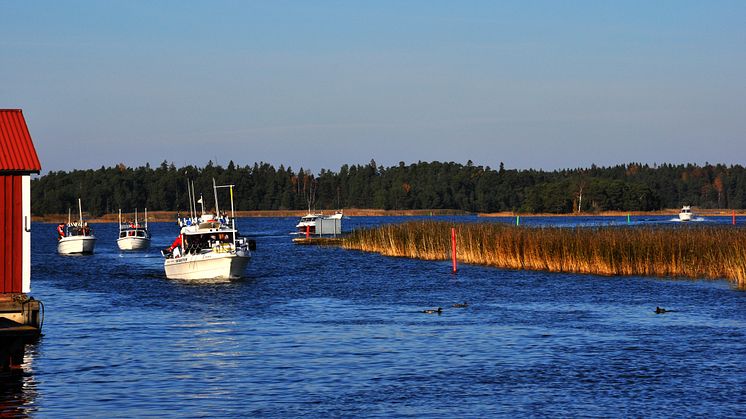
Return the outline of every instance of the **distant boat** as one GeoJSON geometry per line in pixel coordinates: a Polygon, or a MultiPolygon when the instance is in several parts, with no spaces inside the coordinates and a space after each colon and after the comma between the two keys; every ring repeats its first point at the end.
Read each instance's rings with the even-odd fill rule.
{"type": "Polygon", "coordinates": [[[137,215],[137,210],[135,210],[134,222],[122,222],[122,218],[121,209],[119,211],[119,237],[117,240],[117,244],[120,250],[140,250],[148,248],[150,246],[151,236],[148,229],[147,216],[147,209],[145,209],[145,221],[144,225],[140,224],[137,215]]]}
{"type": "Polygon", "coordinates": [[[341,221],[343,217],[343,213],[338,210],[335,214],[327,216],[320,213],[309,213],[301,218],[296,226],[297,234],[324,235],[334,235],[341,234],[341,221]]]}
{"type": "Polygon", "coordinates": [[[213,187],[216,198],[215,214],[205,214],[203,199],[196,201],[202,205],[202,216],[196,217],[196,205],[192,206],[193,194],[190,186],[190,209],[191,217],[179,220],[180,234],[167,249],[162,250],[166,277],[170,279],[196,280],[211,279],[236,279],[242,277],[251,257],[251,250],[255,250],[255,244],[250,240],[244,237],[240,237],[235,225],[235,218],[233,208],[233,185],[221,186],[216,186],[213,178],[213,187]],[[231,187],[231,219],[215,215],[220,214],[217,197],[217,188],[231,187]]]}
{"type": "Polygon", "coordinates": [[[81,201],[79,197],[78,201],[79,205],[79,222],[75,223],[71,222],[70,211],[68,215],[68,224],[62,223],[57,227],[58,235],[58,254],[92,254],[94,251],[96,239],[87,223],[83,221],[81,201]]]}
{"type": "Polygon", "coordinates": [[[683,207],[679,214],[678,215],[680,221],[691,221],[694,215],[691,210],[690,206],[683,206],[683,207]]]}

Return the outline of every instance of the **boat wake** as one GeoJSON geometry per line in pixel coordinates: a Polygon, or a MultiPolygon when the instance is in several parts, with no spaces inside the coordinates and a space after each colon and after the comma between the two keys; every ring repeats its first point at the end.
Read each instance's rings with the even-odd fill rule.
{"type": "Polygon", "coordinates": [[[681,220],[677,217],[676,217],[669,220],[671,222],[683,223],[696,222],[702,222],[706,221],[706,219],[702,217],[695,217],[690,220],[685,220],[687,221],[681,220]]]}

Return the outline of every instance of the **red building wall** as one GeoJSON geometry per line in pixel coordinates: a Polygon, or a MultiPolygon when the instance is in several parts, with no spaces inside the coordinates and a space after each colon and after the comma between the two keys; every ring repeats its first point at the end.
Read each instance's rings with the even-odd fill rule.
{"type": "Polygon", "coordinates": [[[23,218],[22,209],[22,176],[3,174],[0,178],[0,271],[2,275],[0,283],[0,293],[22,293],[22,260],[23,254],[22,237],[23,227],[22,222],[23,218]]]}

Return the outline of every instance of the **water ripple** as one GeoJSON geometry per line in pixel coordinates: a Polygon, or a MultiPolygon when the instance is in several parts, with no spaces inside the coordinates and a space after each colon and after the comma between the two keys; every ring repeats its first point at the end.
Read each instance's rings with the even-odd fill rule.
{"type": "MultiPolygon", "coordinates": [[[[745,416],[746,397],[742,390],[746,381],[746,295],[718,282],[602,277],[503,270],[468,265],[452,276],[448,262],[423,262],[327,248],[293,246],[288,235],[295,219],[242,219],[240,226],[247,234],[255,230],[258,247],[244,280],[219,283],[190,283],[165,279],[157,248],[167,245],[175,233],[173,223],[153,223],[154,247],[143,253],[120,253],[115,247],[116,230],[113,224],[94,226],[99,240],[96,255],[70,258],[55,254],[54,225],[35,225],[32,246],[33,295],[46,303],[45,336],[28,350],[22,375],[6,379],[0,391],[4,415],[52,417],[147,416],[185,417],[410,416],[745,416]],[[654,313],[656,305],[676,310],[663,316],[654,313]],[[442,306],[442,314],[423,314],[422,310],[442,306]],[[454,308],[452,304],[466,301],[468,308],[454,308]]],[[[525,219],[526,224],[624,224],[617,219],[525,219]]],[[[402,219],[361,217],[346,220],[347,225],[363,226],[402,219]]],[[[450,217],[456,221],[505,222],[501,220],[450,217]]],[[[668,220],[653,218],[639,223],[664,223],[668,220]]]]}

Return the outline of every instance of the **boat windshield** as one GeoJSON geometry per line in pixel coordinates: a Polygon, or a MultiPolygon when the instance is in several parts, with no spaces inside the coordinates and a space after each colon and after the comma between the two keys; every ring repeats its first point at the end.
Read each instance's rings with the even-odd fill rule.
{"type": "Polygon", "coordinates": [[[200,253],[204,251],[210,250],[216,247],[231,246],[234,240],[234,232],[209,232],[211,233],[197,234],[185,234],[183,237],[183,244],[187,253],[200,253]]]}

